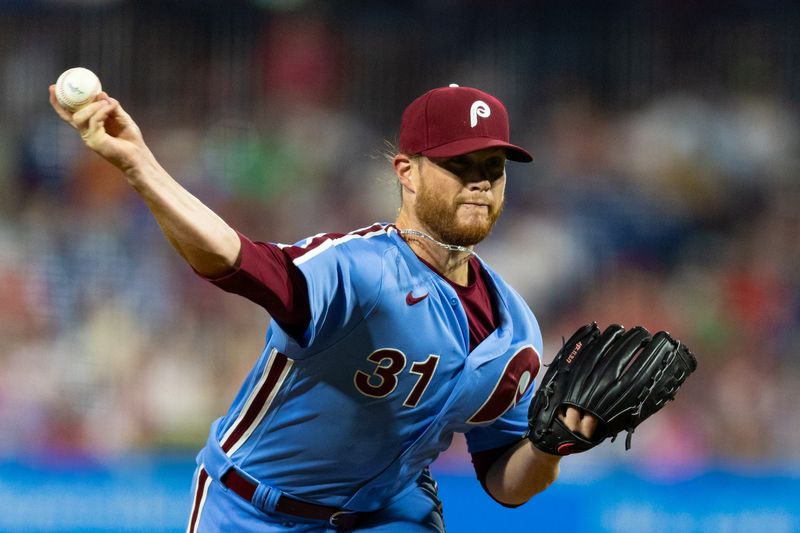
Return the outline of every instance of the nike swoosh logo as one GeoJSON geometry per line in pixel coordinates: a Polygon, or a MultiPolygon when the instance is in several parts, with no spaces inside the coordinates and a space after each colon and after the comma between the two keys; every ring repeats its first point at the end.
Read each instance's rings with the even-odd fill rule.
{"type": "Polygon", "coordinates": [[[429,294],[428,292],[418,297],[413,296],[413,291],[409,291],[406,297],[406,302],[410,307],[420,302],[426,298],[429,294]]]}

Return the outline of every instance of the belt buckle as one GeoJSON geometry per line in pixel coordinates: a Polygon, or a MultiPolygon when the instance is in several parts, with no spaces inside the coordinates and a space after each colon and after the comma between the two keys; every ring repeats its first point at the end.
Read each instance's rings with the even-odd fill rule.
{"type": "Polygon", "coordinates": [[[335,528],[340,528],[351,527],[354,523],[356,512],[344,510],[340,510],[335,512],[329,517],[328,521],[330,525],[335,528]]]}

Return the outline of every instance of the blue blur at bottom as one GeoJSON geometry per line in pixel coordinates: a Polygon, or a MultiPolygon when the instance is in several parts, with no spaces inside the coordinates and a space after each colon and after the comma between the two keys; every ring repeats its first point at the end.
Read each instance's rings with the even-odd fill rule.
{"type": "MultiPolygon", "coordinates": [[[[741,532],[764,531],[779,533],[800,531],[800,478],[764,468],[737,469],[710,469],[676,481],[646,479],[632,472],[611,469],[588,479],[570,472],[565,460],[566,473],[558,482],[524,506],[514,509],[503,508],[488,498],[471,474],[449,474],[435,471],[449,532],[604,532],[741,532]]],[[[59,461],[6,460],[0,463],[0,532],[183,532],[186,526],[194,461],[190,456],[166,457],[140,456],[100,463],[96,461],[67,462],[59,461]]]]}

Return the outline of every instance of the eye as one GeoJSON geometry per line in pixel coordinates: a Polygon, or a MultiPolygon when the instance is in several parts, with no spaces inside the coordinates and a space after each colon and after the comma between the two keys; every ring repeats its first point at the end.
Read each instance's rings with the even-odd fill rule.
{"type": "Polygon", "coordinates": [[[469,166],[469,161],[467,157],[463,156],[457,156],[447,160],[446,165],[455,168],[465,168],[469,166]]]}
{"type": "Polygon", "coordinates": [[[463,156],[455,156],[457,157],[447,158],[440,161],[436,162],[439,166],[447,170],[452,173],[459,175],[468,170],[471,163],[467,157],[463,156]]]}
{"type": "Polygon", "coordinates": [[[485,167],[487,171],[490,175],[498,177],[503,174],[505,167],[505,158],[498,156],[487,159],[485,163],[485,167]]]}
{"type": "Polygon", "coordinates": [[[498,156],[490,158],[486,161],[486,167],[490,169],[503,169],[505,164],[504,158],[498,156]]]}

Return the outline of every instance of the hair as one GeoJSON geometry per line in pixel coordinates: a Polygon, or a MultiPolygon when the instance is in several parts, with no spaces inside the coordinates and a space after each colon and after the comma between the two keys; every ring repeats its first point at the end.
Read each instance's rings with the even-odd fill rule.
{"type": "Polygon", "coordinates": [[[388,140],[384,139],[383,144],[383,149],[379,152],[383,158],[390,163],[392,163],[395,155],[399,153],[399,148],[395,142],[388,140]]]}

